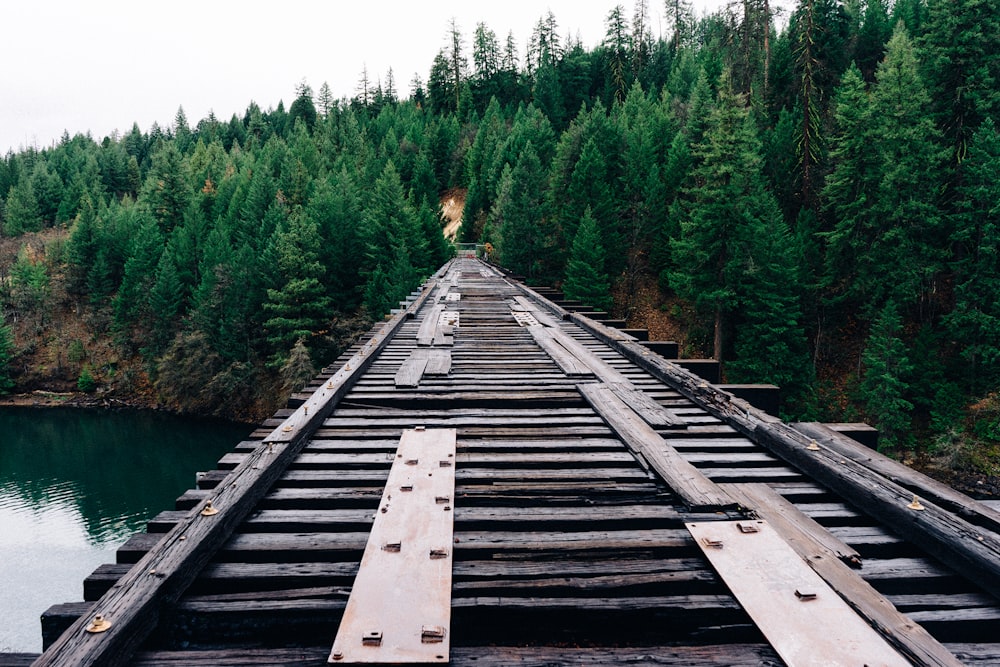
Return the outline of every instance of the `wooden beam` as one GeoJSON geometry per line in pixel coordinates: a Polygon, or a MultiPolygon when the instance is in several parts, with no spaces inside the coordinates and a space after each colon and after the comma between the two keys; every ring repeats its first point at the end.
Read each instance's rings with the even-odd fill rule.
{"type": "Polygon", "coordinates": [[[303,448],[316,427],[320,425],[409,317],[423,305],[434,290],[432,281],[413,304],[381,326],[376,334],[344,366],[278,427],[199,504],[126,574],[117,585],[93,605],[93,612],[110,624],[106,631],[96,633],[88,631],[94,617],[80,617],[34,664],[38,667],[61,665],[125,665],[133,653],[157,625],[161,612],[179,598],[218,549],[227,540],[303,448]],[[209,506],[217,513],[205,513],[209,506]]]}
{"type": "Polygon", "coordinates": [[[861,564],[858,554],[768,486],[761,484],[730,484],[722,487],[775,529],[807,564],[861,616],[899,651],[916,665],[943,667],[959,667],[962,663],[921,626],[897,610],[895,606],[845,563],[861,564]]]}
{"type": "Polygon", "coordinates": [[[856,462],[898,484],[915,494],[959,515],[975,525],[983,526],[994,532],[1000,532],[1000,512],[952,488],[922,474],[869,448],[821,423],[795,423],[792,427],[809,437],[816,440],[818,444],[856,462]]]}
{"type": "Polygon", "coordinates": [[[647,350],[634,341],[624,339],[620,332],[580,317],[574,321],[661,381],[666,383],[713,415],[841,496],[905,538],[913,542],[977,585],[1000,597],[1000,533],[976,525],[929,503],[923,511],[908,509],[913,494],[900,485],[848,458],[822,447],[819,453],[807,449],[810,439],[776,417],[759,410],[748,403],[701,380],[691,373],[647,350]]]}
{"type": "Polygon", "coordinates": [[[736,501],[685,459],[636,413],[618,397],[607,384],[577,384],[580,392],[592,407],[627,446],[653,469],[682,500],[690,508],[700,511],[724,510],[737,507],[736,501]]]}
{"type": "Polygon", "coordinates": [[[903,486],[832,450],[821,446],[817,449],[810,448],[810,439],[786,425],[759,423],[755,429],[755,440],[852,504],[891,528],[896,533],[924,549],[930,554],[992,594],[1000,597],[1000,535],[986,528],[977,526],[927,500],[922,500],[919,506],[911,504],[915,495],[903,486]]]}
{"type": "Polygon", "coordinates": [[[564,347],[556,342],[553,337],[552,329],[539,325],[525,327],[536,342],[566,375],[572,377],[590,376],[594,373],[589,367],[564,347]]]}

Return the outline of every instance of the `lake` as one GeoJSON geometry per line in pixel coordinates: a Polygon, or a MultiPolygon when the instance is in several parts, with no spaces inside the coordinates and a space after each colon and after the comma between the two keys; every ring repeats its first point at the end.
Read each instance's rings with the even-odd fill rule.
{"type": "Polygon", "coordinates": [[[82,582],[99,564],[115,562],[115,551],[132,533],[144,530],[145,522],[162,510],[173,509],[175,498],[195,485],[195,472],[213,469],[217,460],[253,431],[249,425],[187,418],[146,411],[107,411],[61,408],[45,409],[2,407],[0,411],[0,588],[0,652],[41,652],[40,614],[52,604],[82,600],[82,582]]]}

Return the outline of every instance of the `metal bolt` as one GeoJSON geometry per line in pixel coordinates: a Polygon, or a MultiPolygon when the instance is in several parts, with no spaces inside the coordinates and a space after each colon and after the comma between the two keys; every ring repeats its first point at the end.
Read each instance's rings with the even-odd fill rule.
{"type": "Polygon", "coordinates": [[[922,511],[926,509],[920,502],[918,496],[914,495],[912,502],[907,505],[907,508],[916,511],[922,511]]]}
{"type": "Polygon", "coordinates": [[[811,439],[806,449],[810,451],[819,451],[820,447],[815,439],[811,439]]]}
{"type": "Polygon", "coordinates": [[[201,516],[213,516],[217,514],[219,510],[213,506],[211,500],[207,500],[203,509],[200,513],[201,516]]]}
{"type": "Polygon", "coordinates": [[[111,628],[111,622],[104,618],[103,615],[97,614],[85,631],[92,634],[102,633],[111,628]]]}
{"type": "Polygon", "coordinates": [[[427,625],[422,625],[421,638],[422,643],[439,643],[443,642],[446,630],[443,626],[427,625]]]}

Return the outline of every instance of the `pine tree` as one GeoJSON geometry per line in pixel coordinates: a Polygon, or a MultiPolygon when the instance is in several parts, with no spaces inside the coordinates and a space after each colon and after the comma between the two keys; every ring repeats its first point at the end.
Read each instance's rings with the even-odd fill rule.
{"type": "Polygon", "coordinates": [[[773,220],[775,201],[766,188],[762,173],[761,149],[753,121],[739,97],[721,90],[718,104],[711,113],[703,141],[695,147],[695,155],[700,164],[694,169],[692,183],[684,192],[684,215],[680,224],[680,235],[670,243],[675,269],[669,273],[670,286],[681,296],[691,301],[703,312],[712,314],[714,335],[713,352],[716,359],[723,359],[723,333],[726,320],[738,305],[750,238],[753,231],[773,220]]]}
{"type": "Polygon", "coordinates": [[[912,403],[905,398],[908,388],[907,377],[912,367],[907,355],[905,343],[899,338],[902,322],[895,304],[890,302],[882,309],[871,332],[862,360],[865,370],[859,393],[868,413],[873,419],[880,432],[880,447],[890,448],[910,445],[912,403]]]}
{"type": "Polygon", "coordinates": [[[7,194],[6,203],[4,208],[3,233],[8,236],[19,236],[27,232],[39,231],[42,226],[42,219],[31,179],[26,176],[21,178],[17,184],[11,187],[7,194]]]}
{"type": "Polygon", "coordinates": [[[172,254],[169,248],[161,254],[156,270],[154,282],[148,296],[149,310],[152,316],[151,336],[142,353],[148,358],[155,358],[161,355],[180,327],[179,319],[184,305],[183,288],[172,254]]]}
{"type": "Polygon", "coordinates": [[[181,224],[184,213],[192,197],[192,191],[187,179],[186,165],[177,147],[173,143],[167,142],[153,156],[151,169],[146,181],[140,201],[146,205],[158,222],[163,233],[168,235],[175,226],[181,224]]]}
{"type": "Polygon", "coordinates": [[[949,2],[945,0],[927,0],[925,32],[910,32],[923,37],[919,41],[921,58],[928,83],[932,108],[952,150],[953,159],[960,163],[965,157],[969,140],[981,122],[988,117],[997,118],[1000,111],[1000,3],[996,0],[982,0],[962,2],[949,2]]]}
{"type": "Polygon", "coordinates": [[[545,175],[533,145],[530,141],[525,147],[514,168],[506,167],[501,177],[494,214],[491,219],[491,223],[497,231],[497,251],[501,265],[511,270],[532,278],[548,274],[552,267],[546,254],[547,241],[545,228],[540,219],[541,204],[543,200],[545,175]]]}
{"type": "Polygon", "coordinates": [[[605,262],[603,245],[597,223],[587,208],[576,232],[566,272],[566,277],[563,287],[565,296],[606,311],[611,310],[612,302],[608,277],[603,268],[605,262]]]}
{"type": "Polygon", "coordinates": [[[6,325],[0,317],[0,395],[7,395],[15,386],[13,374],[12,364],[16,350],[13,333],[9,325],[6,325]]]}
{"type": "Polygon", "coordinates": [[[961,189],[961,209],[955,217],[956,223],[951,240],[957,250],[957,257],[952,265],[955,277],[955,307],[946,319],[948,327],[967,363],[967,386],[974,393],[982,392],[994,386],[1000,378],[1000,210],[997,206],[1000,196],[997,175],[1000,171],[1000,134],[992,119],[987,118],[972,139],[964,166],[967,178],[961,189]]]}
{"type": "Polygon", "coordinates": [[[304,216],[293,215],[288,218],[287,225],[277,230],[272,240],[279,276],[278,287],[267,289],[267,299],[262,306],[267,317],[264,323],[267,339],[274,351],[274,363],[280,366],[285,360],[296,341],[314,336],[331,318],[330,304],[323,285],[325,271],[318,260],[321,241],[316,224],[304,216]]]}
{"type": "Polygon", "coordinates": [[[918,303],[924,317],[932,317],[929,300],[936,289],[935,281],[942,265],[946,236],[940,210],[940,195],[945,154],[941,147],[940,135],[926,111],[931,101],[920,75],[912,43],[903,28],[898,26],[887,47],[886,57],[876,73],[877,84],[872,94],[874,125],[871,137],[879,162],[880,181],[872,209],[873,219],[869,237],[870,249],[858,258],[860,265],[859,278],[878,305],[890,299],[900,304],[918,303]]]}

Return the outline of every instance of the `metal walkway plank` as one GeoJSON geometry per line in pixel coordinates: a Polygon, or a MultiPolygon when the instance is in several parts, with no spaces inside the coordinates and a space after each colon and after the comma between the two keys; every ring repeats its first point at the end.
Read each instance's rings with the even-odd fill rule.
{"type": "Polygon", "coordinates": [[[337,664],[447,663],[449,659],[455,468],[457,430],[453,429],[404,430],[330,656],[330,663],[337,664]]]}
{"type": "Polygon", "coordinates": [[[900,655],[839,596],[765,521],[745,520],[685,524],[696,542],[733,594],[788,667],[828,667],[832,666],[909,667],[911,663],[900,655]]]}

